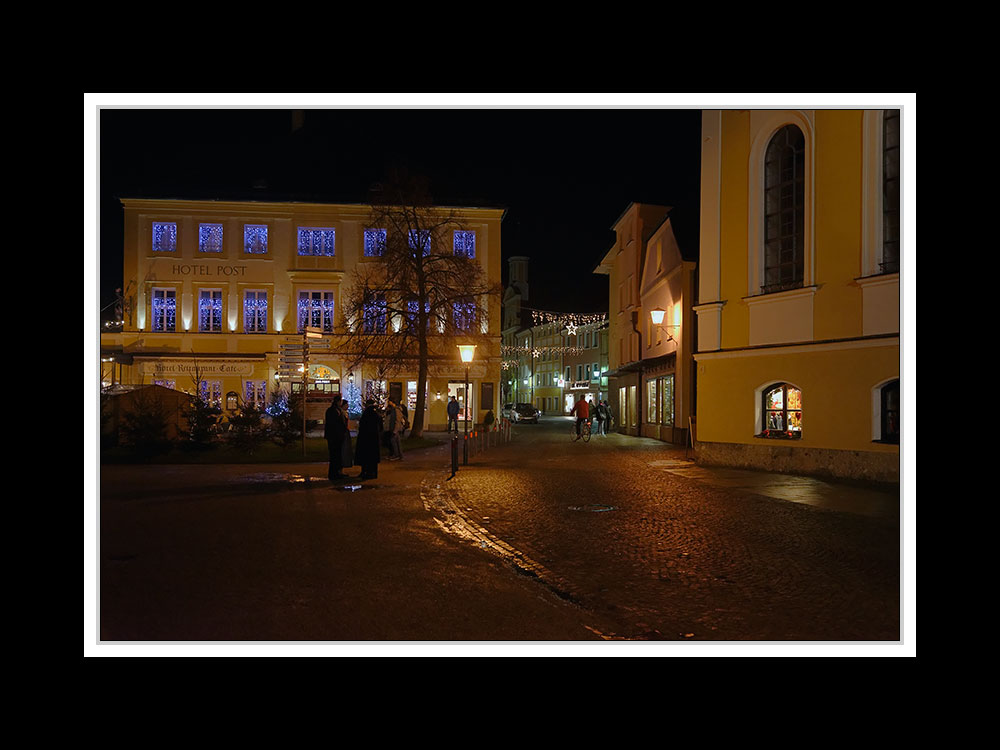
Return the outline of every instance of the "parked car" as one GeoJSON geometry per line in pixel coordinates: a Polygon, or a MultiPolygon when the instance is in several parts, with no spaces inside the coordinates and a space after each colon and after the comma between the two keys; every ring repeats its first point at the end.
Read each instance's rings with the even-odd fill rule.
{"type": "Polygon", "coordinates": [[[506,403],[501,410],[501,417],[505,418],[512,422],[519,422],[520,416],[516,410],[514,403],[506,403]]]}
{"type": "Polygon", "coordinates": [[[518,421],[531,422],[537,424],[540,415],[540,411],[532,405],[527,403],[519,403],[515,405],[515,411],[519,417],[518,421]]]}

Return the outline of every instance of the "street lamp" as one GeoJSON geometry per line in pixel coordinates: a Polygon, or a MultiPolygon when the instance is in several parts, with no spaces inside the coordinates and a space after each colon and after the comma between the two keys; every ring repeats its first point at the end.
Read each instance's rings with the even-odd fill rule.
{"type": "Polygon", "coordinates": [[[666,311],[659,308],[655,308],[650,311],[651,320],[654,325],[667,330],[667,341],[675,340],[670,329],[675,329],[681,327],[678,325],[663,325],[663,322],[666,311]]]}
{"type": "Polygon", "coordinates": [[[463,464],[467,466],[468,460],[469,405],[470,401],[469,386],[469,366],[474,356],[476,345],[456,345],[459,350],[461,359],[465,365],[465,380],[464,403],[463,407],[465,412],[464,427],[465,425],[465,435],[463,449],[463,464]]]}

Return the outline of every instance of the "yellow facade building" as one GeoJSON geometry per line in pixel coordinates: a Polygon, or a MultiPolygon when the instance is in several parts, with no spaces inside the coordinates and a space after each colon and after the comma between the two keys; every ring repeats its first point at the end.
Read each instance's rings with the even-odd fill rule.
{"type": "Polygon", "coordinates": [[[900,355],[899,111],[821,110],[704,111],[702,122],[701,236],[697,317],[697,458],[704,463],[892,481],[899,479],[900,355]]]}
{"type": "MultiPolygon", "coordinates": [[[[370,226],[370,209],[364,205],[284,202],[243,202],[124,199],[122,327],[118,331],[102,333],[102,386],[156,384],[193,393],[199,382],[203,397],[231,412],[243,403],[264,404],[277,388],[302,388],[297,376],[282,381],[282,347],[301,343],[305,326],[317,328],[323,337],[313,341],[309,361],[309,416],[319,420],[334,393],[381,391],[406,400],[412,414],[416,397],[416,368],[385,373],[367,362],[353,368],[344,350],[346,323],[341,306],[357,265],[376,261],[386,229],[370,226]]],[[[454,234],[454,251],[477,259],[490,283],[500,286],[502,208],[443,208],[462,222],[454,234]]],[[[469,370],[471,411],[478,422],[489,408],[496,413],[500,372],[500,299],[490,299],[482,331],[492,343],[478,349],[469,370]]],[[[464,401],[465,369],[453,340],[436,342],[427,383],[425,429],[446,429],[449,395],[464,401]]]]}

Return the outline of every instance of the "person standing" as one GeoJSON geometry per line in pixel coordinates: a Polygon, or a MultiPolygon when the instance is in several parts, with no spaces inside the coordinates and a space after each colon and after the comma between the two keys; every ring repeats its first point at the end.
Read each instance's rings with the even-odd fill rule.
{"type": "Polygon", "coordinates": [[[452,396],[450,401],[447,406],[448,424],[448,432],[451,433],[452,424],[454,423],[456,433],[458,433],[458,418],[460,407],[456,397],[452,396]]]}
{"type": "Polygon", "coordinates": [[[347,478],[347,475],[343,473],[344,463],[343,444],[348,434],[347,426],[341,406],[341,395],[335,395],[333,401],[325,413],[324,436],[328,444],[329,462],[328,477],[330,481],[334,481],[347,478]]]}
{"type": "Polygon", "coordinates": [[[609,403],[605,399],[604,403],[605,411],[605,436],[608,430],[612,428],[614,419],[612,410],[609,403]]]}
{"type": "Polygon", "coordinates": [[[355,448],[354,463],[362,468],[358,479],[375,479],[378,475],[378,466],[381,456],[381,450],[380,443],[383,430],[383,422],[382,417],[376,408],[375,400],[369,398],[358,424],[358,431],[355,448]]]}
{"type": "Polygon", "coordinates": [[[573,440],[579,440],[581,437],[581,426],[583,422],[589,419],[589,404],[586,399],[586,395],[581,395],[580,399],[576,403],[571,411],[571,415],[576,413],[576,438],[573,440]]]}
{"type": "Polygon", "coordinates": [[[353,465],[353,451],[351,443],[350,418],[349,415],[349,404],[347,399],[341,399],[341,407],[344,423],[346,428],[345,437],[343,445],[343,463],[344,467],[349,467],[353,465]]]}
{"type": "Polygon", "coordinates": [[[599,401],[595,406],[595,417],[597,424],[597,435],[604,435],[603,430],[605,415],[603,404],[604,403],[599,401]]]}
{"type": "Polygon", "coordinates": [[[401,408],[390,398],[387,403],[387,421],[386,428],[389,435],[389,460],[402,460],[401,439],[401,434],[404,428],[404,418],[401,408]]]}

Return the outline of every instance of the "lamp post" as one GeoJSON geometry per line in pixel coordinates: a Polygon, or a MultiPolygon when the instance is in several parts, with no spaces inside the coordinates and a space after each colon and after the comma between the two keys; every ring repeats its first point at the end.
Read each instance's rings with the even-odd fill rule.
{"type": "Polygon", "coordinates": [[[457,345],[462,360],[465,365],[465,382],[464,401],[463,408],[465,412],[465,435],[463,443],[463,465],[467,465],[468,461],[468,443],[469,421],[469,405],[470,401],[469,386],[469,366],[474,356],[476,345],[457,345]]]}

